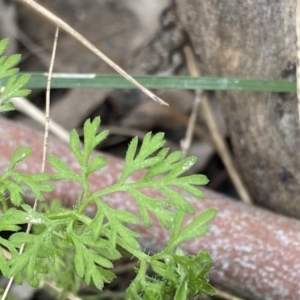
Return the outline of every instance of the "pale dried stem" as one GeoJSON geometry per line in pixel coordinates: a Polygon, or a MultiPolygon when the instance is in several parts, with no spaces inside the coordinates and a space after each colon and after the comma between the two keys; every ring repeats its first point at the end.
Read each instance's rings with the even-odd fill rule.
{"type": "MultiPolygon", "coordinates": [[[[63,291],[64,290],[56,286],[53,282],[49,280],[45,280],[44,282],[44,286],[48,286],[49,288],[55,292],[60,295],[63,291]]],[[[71,293],[67,293],[67,299],[70,300],[80,300],[82,299],[76,296],[71,293]]]]}
{"type": "Polygon", "coordinates": [[[104,61],[109,65],[117,72],[142,91],[152,99],[160,104],[165,105],[169,105],[142,85],[115,63],[102,52],[82,35],[69,25],[61,19],[39,4],[32,0],[18,0],[27,5],[35,11],[42,15],[72,36],[92,52],[104,61]]]}
{"type": "Polygon", "coordinates": [[[43,148],[43,152],[42,165],[41,172],[44,172],[45,170],[46,159],[47,153],[47,148],[49,132],[50,122],[50,97],[51,79],[53,71],[55,56],[56,55],[57,43],[59,32],[59,26],[56,27],[54,42],[50,65],[48,74],[47,83],[46,95],[46,99],[45,116],[46,114],[45,123],[44,139],[43,148]]]}
{"type": "MultiPolygon", "coordinates": [[[[47,286],[55,292],[55,293],[60,294],[64,291],[62,289],[57,287],[52,281],[46,278],[43,283],[44,286],[47,286]]],[[[67,295],[67,299],[70,300],[80,300],[82,299],[69,292],[67,295]]],[[[11,259],[11,254],[5,249],[3,248],[1,249],[2,253],[7,260],[11,259]]]]}
{"type": "MultiPolygon", "coordinates": [[[[45,122],[46,116],[44,112],[43,112],[29,101],[25,98],[19,97],[18,98],[14,98],[11,100],[13,103],[16,109],[20,112],[34,120],[43,126],[45,126],[45,122]]],[[[56,122],[52,119],[50,117],[50,122],[49,126],[50,132],[54,134],[56,136],[63,141],[67,143],[69,142],[69,132],[56,122]]]]}
{"type": "Polygon", "coordinates": [[[226,292],[222,291],[218,289],[216,289],[216,292],[215,296],[219,297],[225,300],[243,300],[242,298],[234,296],[226,292]]]}
{"type": "MultiPolygon", "coordinates": [[[[186,135],[184,139],[180,143],[184,158],[186,156],[190,148],[192,142],[194,130],[196,125],[197,117],[198,112],[201,100],[201,91],[196,89],[195,93],[195,97],[190,116],[186,132],[186,135]]],[[[189,47],[187,45],[185,48],[184,46],[184,51],[186,58],[189,70],[193,70],[194,66],[192,63],[190,55],[189,47]]]]}
{"type": "MultiPolygon", "coordinates": [[[[202,101],[201,103],[203,111],[203,115],[205,116],[206,122],[213,139],[216,149],[219,154],[238,193],[242,201],[249,204],[252,204],[252,200],[237,171],[232,158],[229,150],[225,142],[219,129],[216,121],[208,98],[207,93],[201,92],[202,101]]],[[[185,50],[185,54],[188,62],[189,71],[191,75],[195,77],[199,77],[200,75],[194,55],[190,47],[185,50]]]]}
{"type": "Polygon", "coordinates": [[[192,108],[192,112],[191,112],[187,126],[186,134],[184,139],[180,142],[181,149],[183,153],[183,156],[186,157],[191,146],[192,141],[194,132],[195,130],[195,126],[197,118],[198,110],[200,105],[201,99],[201,92],[199,91],[195,91],[195,97],[194,102],[192,108]]]}
{"type": "MultiPolygon", "coordinates": [[[[168,109],[173,116],[175,117],[177,122],[182,125],[186,127],[189,122],[189,117],[175,106],[169,106],[168,109]]],[[[199,126],[196,123],[194,129],[194,134],[199,137],[199,138],[204,140],[213,146],[214,146],[214,143],[210,136],[199,126]]]]}
{"type": "MultiPolygon", "coordinates": [[[[53,45],[53,49],[49,68],[47,84],[46,97],[46,110],[45,115],[46,119],[45,126],[45,130],[43,144],[43,150],[42,159],[41,172],[42,174],[45,170],[46,159],[47,151],[47,146],[49,133],[50,111],[50,96],[51,78],[53,70],[54,62],[56,53],[57,45],[57,41],[59,32],[59,28],[57,25],[56,29],[54,41],[53,45]]],[[[11,277],[6,287],[2,297],[1,300],[5,300],[7,296],[14,280],[14,277],[11,277]]],[[[32,223],[28,223],[26,231],[26,233],[30,233],[30,232],[32,228],[32,223]]],[[[19,251],[19,255],[21,255],[24,251],[26,245],[22,244],[19,251]]],[[[36,210],[38,202],[36,198],[33,205],[33,210],[36,210]]]]}

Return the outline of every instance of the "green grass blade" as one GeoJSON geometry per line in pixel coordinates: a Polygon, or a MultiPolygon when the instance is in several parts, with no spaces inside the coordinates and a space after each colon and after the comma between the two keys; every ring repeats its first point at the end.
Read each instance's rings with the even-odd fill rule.
{"type": "MultiPolygon", "coordinates": [[[[152,89],[176,89],[191,90],[195,89],[210,90],[229,90],[246,91],[269,92],[296,92],[296,82],[259,79],[220,78],[180,76],[160,76],[143,75],[133,77],[146,87],[152,89]]],[[[52,83],[52,88],[105,88],[128,89],[134,89],[135,87],[122,76],[113,74],[79,74],[58,73],[53,74],[52,83]]],[[[45,88],[47,81],[47,73],[30,73],[31,77],[29,83],[25,86],[30,89],[37,88],[45,88]]]]}

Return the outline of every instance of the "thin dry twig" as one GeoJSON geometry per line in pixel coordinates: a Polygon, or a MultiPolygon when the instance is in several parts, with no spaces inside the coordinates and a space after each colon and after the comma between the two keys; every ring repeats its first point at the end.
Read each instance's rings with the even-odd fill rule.
{"type": "MultiPolygon", "coordinates": [[[[208,127],[217,150],[223,162],[234,185],[242,201],[249,204],[252,204],[252,200],[246,188],[241,180],[239,175],[234,165],[232,157],[219,129],[217,124],[211,107],[207,95],[207,93],[201,92],[202,96],[202,103],[201,101],[203,111],[208,127]]],[[[187,58],[189,70],[191,75],[195,77],[199,77],[200,76],[196,61],[193,53],[190,47],[184,51],[187,58]]]]}
{"type": "MultiPolygon", "coordinates": [[[[55,283],[50,280],[45,280],[44,282],[44,286],[47,286],[52,290],[58,294],[61,294],[63,291],[64,290],[60,288],[55,285],[55,283]]],[[[69,292],[68,294],[67,292],[67,299],[70,300],[80,300],[82,299],[78,297],[69,292]]]]}
{"type": "MultiPolygon", "coordinates": [[[[43,126],[45,126],[45,121],[46,117],[44,112],[43,112],[29,101],[25,98],[19,97],[18,98],[14,98],[11,100],[18,111],[23,113],[25,115],[36,121],[43,126]]],[[[51,133],[52,133],[63,141],[67,143],[68,143],[69,139],[69,132],[56,122],[52,119],[50,117],[50,121],[49,128],[51,133]]]]}
{"type": "MultiPolygon", "coordinates": [[[[201,100],[201,91],[196,89],[195,93],[195,97],[193,105],[191,114],[189,120],[186,132],[186,135],[184,139],[180,143],[184,157],[186,156],[190,148],[192,142],[193,134],[195,128],[197,116],[201,100]]],[[[188,68],[191,70],[195,67],[194,66],[189,58],[189,47],[185,46],[184,49],[185,55],[187,59],[188,68]]]]}
{"type": "Polygon", "coordinates": [[[191,145],[194,131],[195,129],[197,115],[201,100],[201,92],[197,90],[195,92],[195,99],[193,105],[191,114],[189,120],[186,132],[186,136],[185,137],[180,143],[184,158],[187,155],[191,145]]]}
{"type": "Polygon", "coordinates": [[[49,132],[50,118],[50,97],[51,79],[53,71],[55,56],[56,55],[57,43],[59,32],[59,26],[56,27],[54,42],[53,48],[53,52],[51,58],[50,66],[48,74],[47,84],[46,95],[46,105],[45,112],[46,116],[45,121],[44,142],[43,146],[43,150],[42,165],[41,172],[44,172],[45,170],[46,159],[47,153],[47,148],[49,132]]]}
{"type": "MultiPolygon", "coordinates": [[[[50,113],[50,93],[51,79],[56,52],[57,46],[57,42],[59,30],[59,26],[56,29],[53,47],[53,50],[49,69],[48,82],[47,80],[46,102],[46,116],[45,131],[43,145],[43,153],[41,170],[42,174],[45,170],[46,159],[47,151],[47,147],[49,131],[50,113]]],[[[14,277],[11,277],[6,287],[2,297],[1,300],[5,300],[8,294],[12,284],[14,280],[14,277]]],[[[21,255],[24,251],[26,245],[22,244],[19,251],[19,255],[21,255]]],[[[32,228],[32,224],[28,223],[26,231],[26,234],[30,232],[32,228]]],[[[33,207],[33,210],[36,210],[37,206],[37,199],[35,199],[33,207]]]]}
{"type": "MultiPolygon", "coordinates": [[[[176,117],[176,121],[182,125],[187,126],[187,125],[189,122],[189,117],[186,115],[176,107],[174,106],[169,106],[168,108],[173,116],[176,117]]],[[[199,138],[204,140],[213,146],[214,146],[214,143],[210,136],[199,126],[196,123],[194,129],[194,134],[199,137],[199,138]]]]}
{"type": "MultiPolygon", "coordinates": [[[[59,294],[63,293],[62,292],[62,289],[58,288],[52,281],[46,278],[45,278],[43,282],[43,284],[47,286],[53,290],[55,292],[59,294]]],[[[67,299],[70,300],[80,300],[82,299],[69,292],[67,295],[67,299]]],[[[3,248],[1,249],[2,253],[7,260],[11,259],[11,254],[5,249],[3,248]]]]}
{"type": "Polygon", "coordinates": [[[116,64],[101,51],[82,35],[69,25],[61,19],[39,4],[32,0],[18,0],[27,5],[35,11],[39,13],[58,26],[69,34],[77,40],[92,52],[95,54],[109,65],[116,71],[152,99],[160,104],[165,105],[169,105],[142,85],[126,72],[122,68],[116,64]]]}
{"type": "Polygon", "coordinates": [[[226,300],[243,300],[242,298],[235,296],[232,295],[226,292],[222,291],[218,289],[216,289],[216,293],[215,296],[220,297],[226,300]]]}

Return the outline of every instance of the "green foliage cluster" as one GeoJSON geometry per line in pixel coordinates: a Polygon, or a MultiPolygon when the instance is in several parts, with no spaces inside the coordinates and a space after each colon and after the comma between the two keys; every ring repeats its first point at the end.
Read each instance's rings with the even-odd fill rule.
{"type": "MultiPolygon", "coordinates": [[[[103,155],[93,156],[94,148],[108,136],[107,130],[99,133],[100,117],[93,120],[87,120],[84,125],[84,144],[81,143],[78,133],[74,130],[70,133],[70,147],[81,168],[80,173],[76,173],[58,157],[51,155],[47,159],[56,172],[51,175],[44,173],[28,175],[16,170],[17,165],[27,158],[31,153],[31,148],[17,148],[12,155],[8,169],[0,178],[0,200],[3,208],[0,217],[0,232],[8,231],[13,232],[8,240],[0,237],[0,247],[7,250],[11,256],[9,260],[0,250],[0,270],[6,278],[14,277],[15,281],[20,285],[25,278],[31,286],[38,287],[45,274],[51,273],[56,280],[56,284],[71,292],[77,293],[81,279],[88,285],[92,284],[100,290],[115,278],[115,274],[111,271],[114,262],[122,256],[120,249],[124,249],[133,257],[137,258],[139,263],[135,270],[137,275],[128,288],[126,294],[126,299],[186,299],[204,294],[214,295],[214,289],[208,282],[208,273],[212,266],[212,260],[207,252],[203,250],[194,255],[185,255],[179,247],[184,242],[204,234],[210,229],[207,224],[216,214],[215,209],[210,209],[197,216],[188,225],[182,226],[186,214],[195,214],[194,209],[188,200],[183,197],[179,190],[183,190],[196,197],[203,197],[202,193],[197,187],[206,184],[208,180],[204,175],[195,175],[185,176],[184,172],[190,169],[195,162],[195,157],[182,158],[181,151],[170,152],[164,145],[164,137],[163,133],[153,134],[146,134],[138,151],[138,139],[134,138],[131,142],[126,155],[124,169],[117,183],[92,193],[89,186],[89,176],[94,172],[106,166],[107,162],[103,155]],[[170,231],[170,238],[165,248],[152,256],[144,253],[139,242],[139,235],[131,225],[142,224],[148,228],[152,225],[149,213],[155,216],[163,228],[170,231]],[[80,183],[82,190],[73,209],[62,208],[55,200],[49,206],[44,203],[44,194],[53,190],[52,181],[67,180],[80,183]],[[131,194],[135,200],[140,214],[138,216],[126,211],[114,209],[103,201],[103,197],[116,192],[125,192],[131,194]],[[41,204],[41,209],[36,211],[24,202],[24,193],[29,189],[41,204]],[[150,197],[143,192],[145,188],[158,190],[162,195],[160,199],[150,197]],[[91,218],[85,214],[86,207],[92,203],[96,205],[96,214],[91,218]],[[30,224],[34,227],[31,233],[25,233],[20,230],[23,224],[30,224]],[[140,179],[133,181],[131,175],[139,170],[146,170],[140,179]],[[9,208],[6,202],[7,194],[15,207],[9,208]],[[149,277],[149,269],[156,275],[149,277]],[[24,244],[24,253],[18,253],[24,244]]],[[[0,107],[5,111],[12,108],[8,101],[9,97],[26,95],[29,91],[21,89],[29,78],[25,76],[17,77],[15,69],[10,69],[18,62],[19,57],[13,56],[8,58],[0,57],[0,78],[8,78],[7,84],[0,95],[0,107]]],[[[0,54],[4,51],[8,41],[0,41],[0,54]]]]}

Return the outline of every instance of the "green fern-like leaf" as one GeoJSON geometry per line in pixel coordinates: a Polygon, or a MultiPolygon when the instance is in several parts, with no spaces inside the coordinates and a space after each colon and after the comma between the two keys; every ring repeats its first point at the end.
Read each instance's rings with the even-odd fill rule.
{"type": "Polygon", "coordinates": [[[26,97],[30,92],[30,90],[22,88],[29,82],[30,76],[28,75],[17,75],[19,70],[18,68],[13,68],[20,62],[21,56],[16,54],[8,57],[2,55],[3,54],[8,45],[8,39],[0,40],[0,112],[4,112],[9,111],[14,109],[13,103],[8,102],[11,98],[18,97],[26,97]]]}
{"type": "Polygon", "coordinates": [[[165,228],[169,228],[173,219],[171,209],[172,205],[176,210],[180,210],[193,215],[194,210],[190,202],[182,195],[181,191],[184,190],[193,196],[200,198],[203,197],[203,192],[197,188],[207,183],[208,179],[203,175],[184,176],[183,174],[192,167],[196,160],[195,156],[182,159],[182,153],[178,151],[169,154],[169,149],[163,148],[164,142],[162,133],[155,134],[147,133],[144,138],[139,153],[137,150],[137,138],[134,138],[130,144],[126,156],[124,169],[117,184],[113,186],[98,192],[93,196],[101,197],[107,192],[125,191],[131,194],[137,202],[143,223],[147,226],[151,226],[150,217],[148,213],[150,211],[154,214],[165,228]],[[145,188],[150,188],[160,192],[161,198],[151,198],[141,192],[145,188]],[[129,178],[135,172],[142,169],[146,170],[144,177],[134,182],[129,178]]]}
{"type": "Polygon", "coordinates": [[[195,197],[202,197],[203,193],[199,190],[199,186],[208,183],[207,178],[203,175],[186,176],[184,173],[195,163],[195,157],[182,158],[181,151],[171,152],[164,145],[163,133],[145,135],[139,150],[137,137],[133,139],[126,154],[124,169],[118,181],[114,184],[96,192],[90,191],[88,178],[90,174],[106,166],[107,160],[100,155],[96,155],[92,152],[98,144],[106,138],[107,132],[99,132],[100,117],[93,120],[87,120],[84,125],[84,143],[82,144],[76,131],[70,133],[70,146],[80,166],[80,172],[76,172],[57,156],[49,155],[49,162],[56,171],[53,175],[43,174],[26,175],[18,170],[18,165],[32,153],[30,148],[17,148],[13,154],[7,172],[0,177],[0,195],[8,193],[13,204],[20,207],[20,211],[6,209],[0,217],[0,231],[9,230],[13,232],[9,240],[0,238],[0,247],[7,249],[12,257],[10,261],[0,254],[0,271],[7,277],[13,276],[17,283],[22,283],[24,278],[33,286],[38,286],[41,276],[49,272],[53,264],[60,282],[63,288],[75,291],[79,288],[79,284],[67,284],[68,280],[59,275],[64,274],[75,280],[82,278],[86,284],[94,284],[98,289],[102,289],[105,283],[111,282],[115,276],[110,270],[113,266],[113,262],[121,257],[118,248],[123,248],[137,258],[141,264],[136,269],[137,275],[127,291],[127,299],[182,299],[204,293],[213,294],[213,288],[208,284],[207,274],[211,266],[211,258],[202,252],[195,256],[187,256],[178,250],[181,243],[207,232],[209,228],[207,224],[214,216],[217,211],[210,209],[196,217],[185,227],[183,222],[186,214],[194,214],[193,206],[184,196],[183,191],[195,197]],[[78,196],[78,201],[72,209],[63,209],[54,205],[50,206],[43,204],[41,213],[24,204],[25,187],[40,201],[44,200],[44,193],[52,192],[53,186],[47,182],[51,180],[70,180],[81,184],[83,190],[78,196]],[[143,253],[139,241],[139,234],[131,227],[142,224],[151,227],[154,215],[162,226],[170,231],[170,238],[164,250],[152,256],[143,253]],[[102,199],[105,195],[126,192],[135,198],[140,215],[138,216],[126,211],[114,209],[102,199]],[[19,232],[20,224],[31,224],[34,229],[32,233],[19,232]],[[97,213],[92,217],[85,213],[86,207],[93,203],[97,213]],[[149,277],[146,272],[149,265],[158,277],[149,277]],[[145,190],[156,190],[157,196],[152,198],[145,190]],[[142,173],[136,181],[132,175],[137,171],[142,173]],[[63,259],[65,249],[68,249],[68,259],[63,259]],[[18,253],[22,245],[26,245],[22,254],[18,253]]]}

